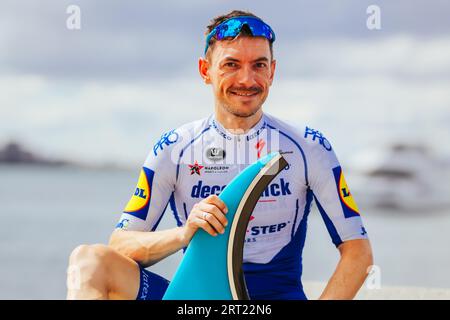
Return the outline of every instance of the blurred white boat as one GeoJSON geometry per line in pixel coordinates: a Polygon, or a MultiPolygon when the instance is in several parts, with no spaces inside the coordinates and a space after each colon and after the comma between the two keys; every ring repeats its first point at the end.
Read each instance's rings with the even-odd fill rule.
{"type": "Polygon", "coordinates": [[[353,171],[351,188],[355,191],[356,201],[362,206],[413,212],[426,212],[446,209],[450,209],[450,181],[449,168],[445,161],[436,158],[429,149],[421,145],[396,144],[391,146],[384,152],[378,152],[372,149],[357,156],[353,159],[351,167],[353,171]]]}

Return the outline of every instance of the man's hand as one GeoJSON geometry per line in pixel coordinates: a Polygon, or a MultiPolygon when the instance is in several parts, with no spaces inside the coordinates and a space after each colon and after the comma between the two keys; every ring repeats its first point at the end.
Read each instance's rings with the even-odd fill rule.
{"type": "Polygon", "coordinates": [[[228,211],[228,210],[224,202],[216,195],[212,195],[207,198],[195,204],[192,209],[188,217],[188,219],[184,227],[184,241],[186,245],[189,243],[196,231],[200,228],[204,230],[211,235],[216,237],[218,233],[223,234],[228,223],[225,215],[228,211]]]}

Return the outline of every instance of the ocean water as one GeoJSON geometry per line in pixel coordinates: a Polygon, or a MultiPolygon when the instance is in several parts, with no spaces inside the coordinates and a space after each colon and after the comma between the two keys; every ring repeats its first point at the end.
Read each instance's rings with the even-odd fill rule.
{"type": "MultiPolygon", "coordinates": [[[[119,170],[93,170],[77,168],[54,168],[23,166],[0,166],[0,299],[65,299],[66,289],[66,268],[70,253],[78,244],[106,243],[136,183],[139,169],[131,171],[119,170]]],[[[381,285],[400,285],[450,288],[450,232],[450,210],[410,214],[391,211],[375,211],[358,203],[373,246],[375,261],[381,272],[381,285]]],[[[333,245],[318,212],[314,209],[310,215],[307,237],[303,257],[304,268],[303,281],[326,281],[332,274],[339,258],[338,252],[333,245]]],[[[181,258],[181,253],[177,253],[154,266],[150,269],[170,279],[175,271],[181,258]]],[[[170,211],[165,214],[160,229],[175,227],[175,221],[170,211]]]]}

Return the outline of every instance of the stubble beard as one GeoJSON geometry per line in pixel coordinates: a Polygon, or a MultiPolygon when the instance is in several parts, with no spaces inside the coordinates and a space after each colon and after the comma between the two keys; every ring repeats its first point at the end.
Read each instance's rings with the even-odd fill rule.
{"type": "Polygon", "coordinates": [[[252,116],[256,113],[261,109],[262,105],[260,105],[256,108],[252,110],[246,111],[240,110],[237,108],[224,103],[222,106],[226,111],[234,116],[241,118],[247,118],[252,116]]]}
{"type": "Polygon", "coordinates": [[[242,110],[242,108],[237,107],[227,103],[223,101],[220,102],[220,106],[224,109],[229,113],[236,117],[243,118],[247,118],[252,116],[258,112],[262,107],[265,101],[265,99],[263,99],[258,105],[250,110],[242,110]]]}

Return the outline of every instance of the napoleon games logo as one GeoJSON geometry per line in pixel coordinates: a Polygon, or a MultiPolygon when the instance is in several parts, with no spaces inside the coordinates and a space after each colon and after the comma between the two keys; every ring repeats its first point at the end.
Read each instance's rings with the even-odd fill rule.
{"type": "Polygon", "coordinates": [[[205,168],[204,167],[204,166],[199,165],[197,161],[195,161],[194,165],[188,165],[190,170],[190,175],[195,175],[193,174],[201,175],[201,169],[205,168]]]}
{"type": "Polygon", "coordinates": [[[208,166],[205,166],[204,169],[204,173],[207,174],[221,174],[228,173],[230,169],[230,166],[222,165],[212,165],[208,166]]]}

